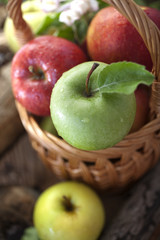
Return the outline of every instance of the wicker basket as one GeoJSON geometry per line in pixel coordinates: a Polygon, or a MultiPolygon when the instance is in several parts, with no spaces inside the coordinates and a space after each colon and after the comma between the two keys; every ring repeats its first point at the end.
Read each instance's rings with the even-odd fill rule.
{"type": "MultiPolygon", "coordinates": [[[[61,179],[72,179],[82,181],[99,189],[117,189],[124,188],[144,175],[148,170],[154,166],[159,159],[160,155],[160,86],[158,81],[160,81],[160,32],[154,23],[150,20],[139,6],[132,0],[103,0],[113,6],[127,18],[135,27],[142,37],[150,53],[153,63],[153,72],[155,76],[155,80],[152,86],[152,94],[150,102],[150,122],[138,131],[128,135],[120,142],[111,148],[97,151],[85,151],[77,149],[69,145],[62,139],[56,137],[41,129],[33,116],[29,114],[23,106],[16,102],[16,104],[21,120],[30,138],[33,147],[47,166],[61,179]]],[[[17,0],[9,0],[8,7],[9,16],[13,19],[18,35],[17,35],[21,43],[23,44],[34,37],[29,28],[22,18],[22,14],[20,8],[21,1],[17,0]]]]}

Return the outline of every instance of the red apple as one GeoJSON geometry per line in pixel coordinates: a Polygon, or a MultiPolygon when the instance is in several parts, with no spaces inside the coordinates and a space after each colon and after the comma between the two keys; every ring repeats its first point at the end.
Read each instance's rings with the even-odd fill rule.
{"type": "Polygon", "coordinates": [[[136,103],[137,107],[135,119],[130,132],[134,132],[140,129],[143,125],[147,123],[149,115],[149,109],[150,91],[150,87],[149,87],[145,85],[139,85],[135,92],[136,99],[136,103]]]}
{"type": "Polygon", "coordinates": [[[11,72],[12,82],[12,86],[14,97],[30,112],[36,115],[41,116],[45,116],[50,115],[50,108],[49,110],[51,92],[55,84],[60,77],[64,72],[77,65],[87,60],[86,56],[79,46],[65,39],[52,36],[42,36],[34,39],[29,42],[20,49],[15,55],[12,62],[11,72]]]}
{"type": "MultiPolygon", "coordinates": [[[[89,54],[92,60],[103,61],[101,62],[109,63],[121,61],[125,60],[135,62],[140,64],[145,65],[148,70],[152,70],[152,63],[150,55],[141,37],[137,31],[129,21],[113,7],[106,7],[99,11],[95,16],[91,22],[88,29],[87,36],[87,46],[89,54]]],[[[142,8],[148,16],[158,27],[160,30],[160,11],[156,9],[147,7],[142,7],[142,8]]]]}

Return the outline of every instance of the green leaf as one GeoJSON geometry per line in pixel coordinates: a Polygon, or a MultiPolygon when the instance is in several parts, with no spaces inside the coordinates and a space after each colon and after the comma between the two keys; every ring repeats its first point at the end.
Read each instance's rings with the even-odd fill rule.
{"type": "Polygon", "coordinates": [[[81,44],[85,40],[88,27],[88,23],[86,19],[84,18],[86,17],[82,17],[82,18],[74,22],[73,26],[72,26],[74,34],[75,39],[77,43],[81,44]]]}
{"type": "Polygon", "coordinates": [[[73,31],[71,27],[66,26],[55,30],[54,34],[52,35],[59,37],[67,39],[71,41],[74,41],[74,35],[73,31]]]}
{"type": "Polygon", "coordinates": [[[6,5],[7,4],[7,0],[0,0],[0,4],[2,4],[6,5]]]}
{"type": "Polygon", "coordinates": [[[133,0],[139,5],[147,6],[145,5],[147,5],[145,0],[133,0]]]}
{"type": "Polygon", "coordinates": [[[99,73],[98,80],[98,89],[94,91],[98,90],[102,93],[112,93],[129,94],[133,93],[139,84],[151,85],[154,80],[154,75],[153,75],[148,71],[147,71],[143,65],[138,64],[131,62],[124,62],[126,61],[122,62],[113,63],[107,66],[99,73]]]}
{"type": "Polygon", "coordinates": [[[101,0],[97,0],[97,1],[99,5],[99,9],[105,8],[106,7],[110,5],[105,2],[101,0]]]}
{"type": "Polygon", "coordinates": [[[154,2],[149,4],[150,7],[155,8],[159,10],[160,10],[160,1],[158,0],[159,1],[154,1],[154,2]]]}
{"type": "Polygon", "coordinates": [[[60,13],[53,13],[46,16],[44,20],[41,24],[39,28],[36,33],[36,35],[46,35],[44,34],[53,35],[59,37],[61,37],[67,39],[71,41],[74,41],[74,35],[73,31],[71,27],[69,27],[63,23],[59,22],[59,17],[60,13]]]}
{"type": "Polygon", "coordinates": [[[158,0],[133,0],[139,5],[141,5],[150,7],[160,9],[160,1],[158,0]]]}
{"type": "Polygon", "coordinates": [[[60,13],[55,13],[54,11],[54,13],[46,15],[45,19],[42,22],[39,28],[36,33],[36,35],[39,35],[46,34],[48,30],[51,26],[58,27],[62,25],[59,21],[59,17],[60,13]]]}
{"type": "Polygon", "coordinates": [[[24,232],[23,237],[22,235],[21,240],[40,240],[37,233],[36,229],[34,227],[31,227],[27,228],[24,232]]]}

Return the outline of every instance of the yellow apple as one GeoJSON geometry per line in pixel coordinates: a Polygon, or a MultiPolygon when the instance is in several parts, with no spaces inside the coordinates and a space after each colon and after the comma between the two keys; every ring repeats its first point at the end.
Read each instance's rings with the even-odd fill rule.
{"type": "MultiPolygon", "coordinates": [[[[24,20],[28,23],[32,30],[35,35],[38,29],[39,29],[40,25],[45,18],[46,17],[46,13],[41,10],[39,2],[39,1],[34,0],[36,1],[29,1],[23,2],[21,6],[24,20]]],[[[15,35],[15,30],[12,19],[8,17],[7,16],[4,26],[4,32],[8,45],[10,48],[14,53],[18,51],[20,47],[20,45],[15,35]]]]}
{"type": "Polygon", "coordinates": [[[45,190],[40,196],[36,202],[33,215],[34,219],[34,225],[36,229],[41,240],[94,240],[98,239],[103,227],[104,227],[105,213],[103,205],[97,193],[91,188],[84,184],[72,181],[66,181],[54,185],[45,190]]]}

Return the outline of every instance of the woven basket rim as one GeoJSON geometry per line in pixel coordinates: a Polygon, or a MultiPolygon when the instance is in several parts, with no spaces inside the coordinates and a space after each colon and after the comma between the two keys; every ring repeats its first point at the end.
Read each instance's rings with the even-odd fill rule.
{"type": "Polygon", "coordinates": [[[109,152],[112,150],[115,154],[115,151],[121,153],[123,147],[123,151],[127,151],[128,149],[133,147],[133,143],[136,147],[137,140],[142,139],[144,139],[148,134],[152,134],[153,131],[157,131],[159,130],[160,122],[160,115],[159,115],[154,119],[145,124],[141,129],[135,132],[131,133],[126,136],[118,143],[112,147],[110,148],[100,150],[90,151],[82,150],[74,147],[69,144],[63,139],[52,134],[46,131],[41,129],[40,125],[38,123],[35,119],[33,115],[28,112],[18,101],[15,101],[17,109],[19,113],[22,122],[25,128],[32,138],[33,138],[43,145],[45,147],[49,149],[53,149],[57,152],[61,151],[61,152],[65,151],[70,152],[77,157],[81,159],[82,157],[88,161],[94,162],[94,157],[104,157],[109,154],[112,156],[113,155],[109,152]]]}

